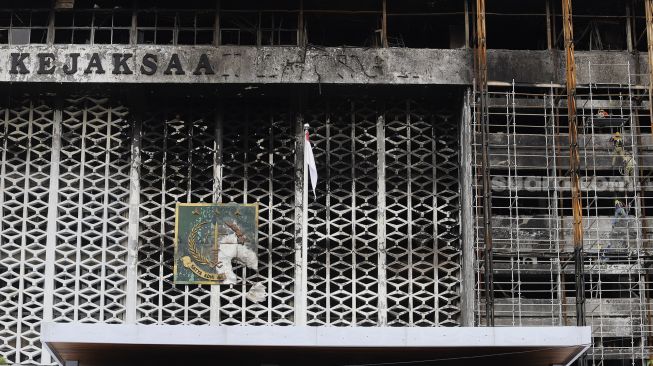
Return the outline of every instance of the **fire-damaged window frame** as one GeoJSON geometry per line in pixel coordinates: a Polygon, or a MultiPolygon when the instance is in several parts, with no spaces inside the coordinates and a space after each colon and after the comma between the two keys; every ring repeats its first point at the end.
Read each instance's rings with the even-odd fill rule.
{"type": "MultiPolygon", "coordinates": [[[[415,3],[406,3],[399,0],[381,0],[369,2],[320,2],[313,0],[293,0],[274,4],[224,0],[184,4],[188,8],[182,8],[176,3],[168,3],[175,7],[165,8],[163,2],[116,1],[111,3],[87,0],[58,0],[53,7],[48,7],[49,2],[22,0],[9,5],[0,5],[0,44],[151,44],[172,45],[321,46],[447,48],[470,48],[475,21],[469,16],[474,10],[474,0],[415,3]],[[348,31],[349,18],[358,25],[348,31]]],[[[517,50],[558,49],[562,47],[562,22],[560,4],[555,0],[536,0],[527,3],[517,2],[521,9],[513,10],[506,4],[513,4],[517,0],[507,0],[503,5],[488,8],[487,40],[489,49],[512,49],[517,50]],[[528,27],[528,31],[517,34],[513,30],[528,27]],[[527,34],[533,40],[524,41],[527,34]]],[[[646,32],[643,9],[636,0],[631,0],[615,5],[610,14],[596,13],[590,0],[578,0],[575,4],[574,27],[578,29],[576,48],[580,50],[597,50],[595,35],[602,38],[619,30],[618,35],[599,42],[598,50],[612,50],[645,51],[644,36],[646,32]]]]}
{"type": "Polygon", "coordinates": [[[254,11],[248,11],[225,9],[221,9],[219,13],[220,24],[219,25],[219,40],[218,44],[223,45],[280,46],[297,46],[298,44],[300,30],[298,25],[300,21],[300,11],[292,9],[281,11],[266,10],[254,11]]]}
{"type": "Polygon", "coordinates": [[[47,43],[47,37],[50,13],[49,9],[2,9],[0,12],[0,44],[43,44],[47,43]]]}
{"type": "MultiPolygon", "coordinates": [[[[401,34],[412,31],[405,25],[395,24],[398,19],[415,16],[417,21],[408,24],[427,24],[429,19],[442,19],[455,16],[446,23],[455,23],[456,32],[461,33],[455,38],[469,39],[469,26],[465,26],[466,15],[469,11],[469,0],[456,4],[454,14],[450,10],[451,6],[439,9],[433,4],[425,15],[420,8],[390,3],[386,7],[387,0],[372,1],[357,3],[324,3],[307,0],[292,0],[274,7],[265,3],[250,4],[237,1],[219,0],[212,3],[191,3],[188,8],[180,8],[176,3],[173,8],[162,8],[160,3],[142,3],[125,1],[113,7],[105,3],[78,0],[66,2],[67,6],[56,6],[42,9],[51,13],[50,27],[43,27],[43,32],[48,31],[47,44],[137,44],[186,45],[212,44],[217,45],[278,46],[301,46],[306,45],[327,46],[378,47],[411,47],[411,42],[393,42],[395,38],[402,39],[401,34]],[[100,23],[99,19],[105,17],[110,21],[100,23]],[[361,31],[369,36],[361,38],[361,31]],[[121,21],[116,23],[118,16],[121,21]]],[[[417,47],[436,48],[447,48],[447,44],[435,39],[445,37],[438,32],[421,30],[418,34],[423,34],[427,41],[414,43],[417,47]]],[[[459,39],[452,48],[469,47],[468,40],[462,44],[459,39]]]]}
{"type": "Polygon", "coordinates": [[[259,16],[257,12],[223,11],[219,12],[220,23],[218,27],[219,40],[217,43],[220,45],[258,45],[259,41],[258,36],[259,16]]]}
{"type": "Polygon", "coordinates": [[[215,30],[215,19],[216,15],[215,10],[205,9],[164,10],[156,9],[135,9],[136,17],[137,44],[144,44],[190,45],[207,45],[212,44],[215,30]]]}
{"type": "Polygon", "coordinates": [[[83,10],[62,10],[54,12],[54,22],[53,29],[54,33],[53,44],[130,44],[130,33],[132,25],[132,14],[131,10],[119,9],[85,9],[83,10]]]}

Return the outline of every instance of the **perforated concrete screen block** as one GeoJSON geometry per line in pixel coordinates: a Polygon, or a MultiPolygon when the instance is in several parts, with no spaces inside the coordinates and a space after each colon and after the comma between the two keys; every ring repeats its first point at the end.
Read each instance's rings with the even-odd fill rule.
{"type": "Polygon", "coordinates": [[[38,363],[44,354],[39,340],[40,314],[44,311],[54,322],[220,325],[251,325],[400,326],[457,326],[461,324],[461,268],[459,166],[459,113],[443,100],[389,99],[383,104],[364,98],[336,98],[308,105],[301,117],[283,100],[232,101],[217,108],[198,99],[192,103],[157,98],[134,104],[115,98],[70,95],[10,98],[0,110],[0,139],[2,146],[3,225],[0,263],[8,270],[0,274],[10,301],[0,305],[8,311],[19,311],[22,321],[10,322],[5,329],[9,359],[38,363]],[[258,203],[258,265],[256,270],[233,263],[238,286],[173,285],[175,204],[179,202],[258,203]],[[296,174],[295,141],[303,138],[303,122],[309,123],[320,179],[315,198],[306,201],[305,229],[298,222],[297,192],[301,192],[301,181],[296,174]],[[268,295],[264,302],[252,303],[246,296],[252,284],[261,284],[268,295]],[[306,256],[297,251],[297,240],[307,237],[306,256]]]}

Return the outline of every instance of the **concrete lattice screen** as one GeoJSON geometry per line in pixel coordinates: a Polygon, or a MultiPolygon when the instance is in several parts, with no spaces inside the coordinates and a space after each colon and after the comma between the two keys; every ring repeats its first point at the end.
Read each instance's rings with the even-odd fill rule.
{"type": "Polygon", "coordinates": [[[317,326],[456,326],[461,324],[461,250],[459,220],[459,116],[441,100],[381,100],[335,98],[307,105],[302,113],[278,101],[234,102],[215,107],[205,103],[121,102],[112,97],[76,97],[50,95],[5,99],[0,114],[0,184],[3,188],[0,240],[1,355],[11,363],[46,364],[53,362],[39,341],[41,320],[60,322],[225,325],[292,325],[302,323],[317,326]],[[172,285],[174,204],[178,202],[259,202],[259,271],[238,270],[248,284],[221,287],[172,285]],[[306,230],[295,222],[302,209],[296,202],[304,186],[296,178],[295,142],[302,139],[302,123],[309,122],[321,181],[315,198],[308,192],[306,230]],[[263,303],[253,304],[244,297],[248,285],[262,281],[270,295],[263,303]],[[297,256],[297,240],[306,235],[308,246],[307,257],[297,256]],[[307,267],[306,288],[298,288],[296,268],[307,267]]]}
{"type": "MultiPolygon", "coordinates": [[[[459,293],[460,254],[458,216],[457,119],[450,113],[429,111],[410,101],[401,101],[391,108],[363,100],[342,100],[308,107],[301,119],[316,128],[311,134],[321,179],[314,199],[309,191],[307,226],[308,236],[306,319],[307,325],[372,326],[387,324],[397,326],[413,325],[430,326],[460,324],[459,293]],[[385,160],[385,191],[379,185],[379,162],[385,160]],[[431,193],[434,188],[442,191],[442,197],[435,201],[431,193]],[[389,264],[385,271],[378,264],[384,260],[389,264]],[[379,287],[387,289],[387,297],[380,294],[379,287]],[[379,253],[379,247],[387,247],[387,253],[379,253]],[[385,141],[385,146],[379,147],[378,141],[385,141]],[[434,237],[439,245],[434,251],[434,237]],[[381,229],[388,236],[378,235],[381,229]],[[392,130],[392,136],[382,136],[392,130]]],[[[253,304],[244,299],[245,286],[216,287],[219,310],[214,316],[208,303],[211,290],[207,287],[190,288],[184,292],[171,285],[173,211],[168,206],[165,216],[164,267],[157,262],[160,239],[150,240],[164,219],[154,197],[162,195],[164,182],[166,206],[189,198],[210,201],[212,180],[205,177],[211,169],[205,157],[212,156],[210,131],[215,125],[205,123],[209,118],[179,116],[166,122],[164,131],[159,127],[167,118],[158,115],[159,125],[149,118],[143,124],[141,187],[148,197],[141,196],[141,216],[149,223],[140,234],[147,244],[141,247],[139,264],[141,268],[138,323],[259,324],[291,325],[296,323],[295,298],[297,224],[295,217],[295,144],[298,115],[280,108],[260,107],[247,112],[237,104],[224,109],[217,118],[222,142],[222,186],[215,199],[224,202],[259,202],[259,248],[260,268],[258,273],[242,272],[248,283],[263,282],[272,296],[263,304],[253,304]],[[182,163],[189,158],[200,163],[189,172],[182,163]],[[185,118],[194,121],[191,126],[180,122],[185,118]],[[174,140],[174,152],[169,148],[174,140]]],[[[201,115],[194,107],[192,114],[201,115]]]]}
{"type": "Polygon", "coordinates": [[[315,134],[316,160],[326,162],[318,172],[327,182],[318,188],[317,198],[309,203],[309,290],[309,325],[321,325],[460,326],[460,272],[461,250],[459,220],[458,116],[450,110],[441,108],[436,102],[401,100],[384,102],[355,100],[314,108],[308,111],[306,121],[318,127],[315,134]],[[357,284],[350,289],[349,281],[353,277],[357,284]],[[377,292],[377,288],[385,289],[387,296],[377,292]]]}

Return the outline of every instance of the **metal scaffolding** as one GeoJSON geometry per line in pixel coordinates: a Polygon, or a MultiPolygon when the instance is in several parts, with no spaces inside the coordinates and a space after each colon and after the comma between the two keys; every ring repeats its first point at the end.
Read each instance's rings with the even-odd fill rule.
{"type": "MultiPolygon", "coordinates": [[[[605,65],[587,63],[590,83],[576,87],[577,117],[578,187],[582,200],[582,247],[575,236],[574,183],[568,178],[574,171],[570,143],[570,125],[567,111],[569,94],[560,86],[538,87],[512,86],[492,88],[488,93],[488,106],[485,118],[488,122],[491,190],[493,215],[491,224],[494,249],[494,314],[496,326],[572,325],[585,323],[592,326],[594,342],[587,361],[593,364],[608,364],[612,360],[630,359],[638,363],[651,357],[648,338],[651,334],[650,307],[651,224],[647,218],[653,208],[653,154],[646,89],[635,86],[640,78],[629,64],[605,65]],[[598,83],[599,75],[620,68],[631,77],[626,84],[598,83]],[[577,299],[585,299],[584,319],[578,318],[577,299]],[[585,255],[577,266],[579,248],[585,255]]],[[[477,274],[476,324],[484,324],[486,297],[483,289],[484,257],[478,256],[475,267],[477,274]]],[[[477,190],[481,185],[482,136],[476,132],[472,138],[473,182],[477,190]]],[[[477,252],[484,247],[484,225],[481,205],[475,200],[475,245],[477,252]]],[[[478,131],[478,120],[473,117],[471,130],[478,131]]]]}

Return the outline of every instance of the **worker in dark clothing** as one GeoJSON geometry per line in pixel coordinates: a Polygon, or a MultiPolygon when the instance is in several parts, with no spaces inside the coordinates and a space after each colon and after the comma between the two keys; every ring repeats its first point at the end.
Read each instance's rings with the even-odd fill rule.
{"type": "Polygon", "coordinates": [[[629,218],[625,207],[622,201],[618,200],[614,200],[615,205],[614,208],[615,210],[614,215],[612,221],[612,228],[614,229],[616,225],[620,220],[629,218]]]}
{"type": "Polygon", "coordinates": [[[598,247],[599,251],[599,261],[602,262],[607,262],[608,260],[608,251],[610,248],[611,244],[609,243],[602,247],[600,243],[598,247]]]}

